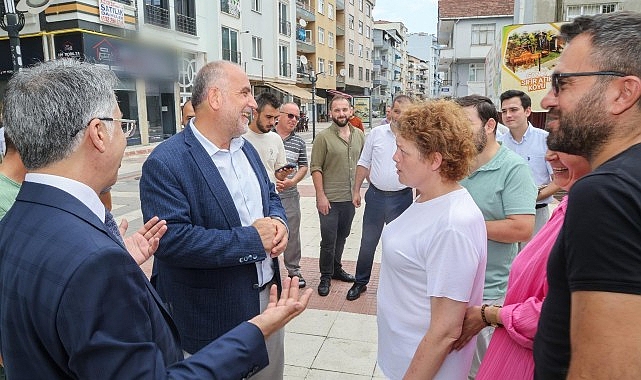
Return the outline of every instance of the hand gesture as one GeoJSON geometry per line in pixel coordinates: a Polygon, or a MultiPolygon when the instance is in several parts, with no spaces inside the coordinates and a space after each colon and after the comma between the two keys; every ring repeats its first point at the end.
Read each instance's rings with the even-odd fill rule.
{"type": "Polygon", "coordinates": [[[126,219],[123,218],[119,226],[120,233],[123,238],[126,248],[129,253],[134,259],[138,265],[140,265],[149,259],[154,254],[158,247],[160,238],[164,235],[167,230],[166,221],[162,220],[155,216],[136,232],[130,236],[125,238],[124,236],[128,227],[128,223],[126,219]]]}
{"type": "Polygon", "coordinates": [[[285,326],[288,322],[301,313],[306,308],[313,290],[308,288],[302,295],[299,295],[299,280],[297,276],[292,279],[288,278],[284,279],[283,287],[280,300],[277,296],[277,287],[274,283],[270,289],[270,301],[265,311],[248,321],[254,324],[261,330],[265,338],[285,326]]]}

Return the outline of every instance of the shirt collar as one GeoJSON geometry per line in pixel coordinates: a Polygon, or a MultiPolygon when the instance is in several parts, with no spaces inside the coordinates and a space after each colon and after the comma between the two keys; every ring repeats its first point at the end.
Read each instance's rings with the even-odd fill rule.
{"type": "Polygon", "coordinates": [[[105,219],[105,207],[101,202],[95,191],[85,184],[65,177],[55,175],[39,173],[27,173],[25,177],[25,181],[42,184],[58,188],[76,198],[86,206],[104,223],[105,219]]]}
{"type": "Polygon", "coordinates": [[[231,140],[229,150],[221,149],[209,140],[193,125],[193,121],[190,120],[189,124],[195,137],[200,143],[206,151],[209,156],[212,157],[220,151],[225,151],[234,152],[242,148],[245,140],[241,137],[236,137],[231,140]]]}

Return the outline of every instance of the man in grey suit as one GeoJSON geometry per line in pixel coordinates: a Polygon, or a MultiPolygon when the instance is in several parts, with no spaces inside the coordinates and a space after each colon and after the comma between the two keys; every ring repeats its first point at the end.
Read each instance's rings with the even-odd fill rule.
{"type": "MultiPolygon", "coordinates": [[[[184,352],[191,354],[231,329],[239,323],[260,313],[268,304],[270,283],[281,284],[277,256],[284,252],[288,239],[285,211],[255,148],[241,136],[247,131],[250,117],[256,105],[247,76],[239,66],[225,60],[208,63],[196,76],[191,100],[196,114],[183,131],[158,146],[143,165],[140,187],[142,209],[145,220],[157,215],[167,221],[168,231],[161,242],[155,257],[156,283],[159,294],[169,306],[181,336],[184,352]]],[[[269,380],[282,378],[284,366],[283,330],[275,333],[266,341],[270,365],[255,376],[269,380]]]]}

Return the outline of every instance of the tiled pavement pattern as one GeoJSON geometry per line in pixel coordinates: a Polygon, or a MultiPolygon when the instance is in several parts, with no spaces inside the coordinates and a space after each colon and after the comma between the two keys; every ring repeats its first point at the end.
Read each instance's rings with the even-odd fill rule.
{"type": "MultiPolygon", "coordinates": [[[[372,278],[366,292],[356,301],[346,301],[345,296],[351,285],[334,280],[328,297],[319,297],[316,291],[319,280],[318,260],[320,241],[319,223],[315,203],[313,184],[309,175],[300,183],[302,217],[301,234],[303,257],[301,261],[302,273],[308,284],[314,291],[308,309],[286,326],[285,345],[285,379],[331,380],[384,379],[382,373],[376,369],[376,292],[380,259],[380,245],[377,251],[372,278]]],[[[124,217],[129,221],[129,231],[135,231],[143,225],[139,197],[139,180],[142,164],[155,145],[128,147],[119,172],[118,182],[112,189],[113,213],[118,221],[124,217]]],[[[354,274],[360,243],[363,206],[357,209],[352,228],[352,233],[346,243],[343,259],[345,271],[354,274]]],[[[308,144],[308,154],[311,150],[312,132],[299,134],[308,144]]],[[[142,265],[143,270],[150,276],[152,260],[142,265]]],[[[317,131],[326,128],[330,123],[317,123],[317,131]]],[[[281,272],[285,272],[281,259],[281,272]]]]}

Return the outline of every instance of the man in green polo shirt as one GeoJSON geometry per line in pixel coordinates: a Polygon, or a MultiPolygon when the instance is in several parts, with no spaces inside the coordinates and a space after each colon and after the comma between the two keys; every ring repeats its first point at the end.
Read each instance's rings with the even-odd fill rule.
{"type": "Polygon", "coordinates": [[[316,201],[320,219],[321,241],[319,264],[321,276],[317,292],[322,296],[328,296],[332,279],[348,282],[354,282],[354,276],[345,272],[342,267],[341,260],[346,239],[350,235],[352,221],[355,214],[355,207],[352,202],[352,189],[355,179],[356,166],[365,142],[364,133],[349,124],[348,120],[351,115],[350,108],[350,103],[346,97],[336,96],[331,101],[329,105],[331,118],[333,122],[330,127],[319,133],[315,138],[312,150],[310,168],[312,178],[316,193],[316,201]]]}
{"type": "MultiPolygon", "coordinates": [[[[484,287],[483,304],[502,305],[505,297],[510,266],[518,251],[518,242],[528,240],[533,232],[535,220],[535,206],[537,190],[527,163],[518,155],[497,142],[496,135],[498,112],[489,98],[477,95],[457,98],[456,102],[464,108],[471,122],[474,131],[478,154],[471,170],[471,174],[460,182],[468,191],[483,214],[486,224],[488,241],[487,262],[484,287]]],[[[474,378],[487,348],[494,328],[487,326],[479,333],[477,339],[477,346],[470,373],[470,379],[474,378]]]]}

